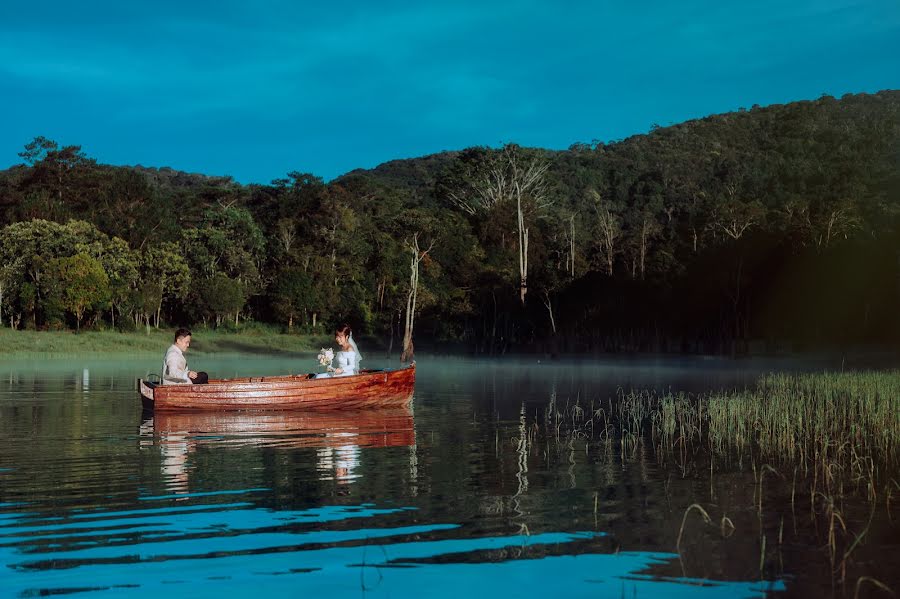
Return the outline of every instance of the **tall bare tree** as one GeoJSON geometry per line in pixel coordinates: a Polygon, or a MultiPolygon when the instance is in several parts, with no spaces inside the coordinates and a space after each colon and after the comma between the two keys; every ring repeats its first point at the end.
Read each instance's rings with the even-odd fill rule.
{"type": "Polygon", "coordinates": [[[410,282],[407,297],[404,334],[401,358],[401,362],[405,362],[413,358],[414,352],[413,341],[412,341],[416,307],[419,276],[419,265],[435,245],[433,240],[426,249],[422,249],[419,243],[419,233],[415,233],[411,240],[407,240],[405,245],[411,253],[410,266],[410,282]]]}
{"type": "Polygon", "coordinates": [[[575,220],[576,214],[574,213],[570,215],[568,220],[569,227],[565,234],[567,241],[568,248],[567,265],[567,273],[573,280],[575,277],[576,241],[575,220]]]}
{"type": "Polygon", "coordinates": [[[654,215],[650,212],[646,210],[642,212],[638,225],[638,229],[636,237],[638,244],[638,254],[640,274],[641,281],[645,278],[647,253],[652,240],[658,236],[661,231],[661,227],[654,215]]]}
{"type": "Polygon", "coordinates": [[[862,220],[859,216],[856,206],[853,201],[846,197],[836,201],[830,202],[820,208],[818,212],[814,217],[815,241],[819,249],[827,248],[832,241],[840,237],[846,239],[854,231],[861,228],[862,220]]]}
{"type": "Polygon", "coordinates": [[[279,219],[276,230],[276,239],[278,244],[281,248],[285,255],[289,255],[295,244],[297,236],[297,232],[295,223],[288,219],[279,219]]]}
{"type": "Polygon", "coordinates": [[[618,241],[622,233],[621,219],[615,212],[611,203],[604,200],[596,190],[592,189],[588,191],[593,200],[595,209],[597,213],[597,225],[600,244],[606,267],[607,274],[612,276],[615,255],[618,251],[618,241]]]}
{"type": "Polygon", "coordinates": [[[546,178],[549,162],[537,155],[528,155],[517,145],[507,144],[498,152],[489,152],[486,157],[460,185],[448,192],[449,199],[455,206],[471,215],[485,214],[504,203],[515,203],[517,218],[517,242],[520,286],[519,290],[520,300],[524,305],[527,291],[529,231],[528,220],[531,215],[549,205],[549,197],[546,178]]]}
{"type": "Polygon", "coordinates": [[[764,206],[759,201],[743,202],[729,197],[727,200],[718,204],[715,208],[709,226],[716,233],[721,233],[734,240],[740,239],[748,229],[763,222],[766,214],[764,206]]]}

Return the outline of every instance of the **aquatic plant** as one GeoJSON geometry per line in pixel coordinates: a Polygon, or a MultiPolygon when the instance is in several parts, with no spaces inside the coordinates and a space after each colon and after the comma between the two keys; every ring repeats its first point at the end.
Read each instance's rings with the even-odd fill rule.
{"type": "Polygon", "coordinates": [[[562,405],[554,395],[544,412],[544,427],[552,436],[601,439],[614,436],[628,453],[633,452],[639,439],[646,437],[652,440],[662,459],[676,451],[683,459],[688,452],[707,448],[717,459],[750,459],[752,464],[769,463],[769,469],[775,473],[777,465],[799,466],[808,474],[814,469],[818,484],[829,490],[848,478],[871,496],[877,495],[871,481],[900,461],[900,371],[803,374],[772,374],[761,378],[755,388],[695,395],[621,390],[603,406],[585,408],[578,403],[562,405]]]}
{"type": "MultiPolygon", "coordinates": [[[[762,377],[754,387],[743,390],[712,392],[699,395],[620,390],[602,406],[586,408],[553,397],[544,414],[544,429],[548,436],[570,446],[574,438],[593,444],[608,456],[615,447],[623,460],[634,459],[638,451],[653,450],[660,466],[676,465],[683,478],[692,473],[705,476],[703,467],[708,466],[711,499],[715,470],[751,467],[754,479],[752,507],[759,527],[759,570],[763,573],[768,557],[764,518],[764,495],[771,493],[775,503],[789,501],[791,515],[797,510],[797,495],[808,498],[808,515],[821,537],[835,581],[846,582],[849,560],[868,535],[878,505],[891,520],[891,502],[900,485],[893,476],[900,461],[900,371],[796,374],[772,374],[762,377]],[[843,498],[851,491],[869,503],[871,513],[859,532],[852,531],[843,498]]],[[[681,556],[688,513],[696,509],[708,526],[713,518],[698,501],[685,508],[675,546],[681,556]]],[[[734,522],[723,513],[720,526],[723,539],[734,531],[734,522]]],[[[857,594],[864,582],[883,590],[888,588],[872,577],[857,578],[857,594]]],[[[783,544],[784,517],[780,514],[777,528],[778,552],[783,544]]]]}

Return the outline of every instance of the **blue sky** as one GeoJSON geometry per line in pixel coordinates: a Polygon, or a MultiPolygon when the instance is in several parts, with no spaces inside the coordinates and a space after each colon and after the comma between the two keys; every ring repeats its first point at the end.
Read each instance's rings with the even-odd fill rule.
{"type": "Polygon", "coordinates": [[[241,1],[72,2],[50,1],[0,4],[0,169],[21,162],[16,153],[37,134],[82,148],[102,163],[162,166],[214,175],[230,175],[244,183],[266,183],[295,169],[329,179],[358,167],[369,168],[386,161],[477,145],[518,144],[563,149],[576,142],[616,140],[663,125],[737,108],[900,87],[900,2],[896,0],[843,0],[730,2],[721,0],[541,1],[355,2],[241,1]]]}

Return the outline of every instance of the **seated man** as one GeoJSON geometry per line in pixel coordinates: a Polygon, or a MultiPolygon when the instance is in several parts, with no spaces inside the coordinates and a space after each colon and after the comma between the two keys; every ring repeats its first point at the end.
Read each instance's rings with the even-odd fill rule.
{"type": "Polygon", "coordinates": [[[197,372],[188,370],[184,354],[189,348],[191,341],[191,331],[180,327],[175,334],[175,341],[168,349],[165,355],[162,369],[161,384],[207,384],[208,376],[206,372],[197,372]]]}

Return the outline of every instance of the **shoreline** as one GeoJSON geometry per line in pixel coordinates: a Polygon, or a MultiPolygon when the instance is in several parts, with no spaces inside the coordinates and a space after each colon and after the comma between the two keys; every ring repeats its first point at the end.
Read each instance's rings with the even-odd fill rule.
{"type": "MultiPolygon", "coordinates": [[[[99,357],[121,355],[136,357],[160,357],[172,342],[173,329],[152,329],[148,331],[125,332],[113,331],[14,331],[7,328],[0,330],[0,358],[47,358],[86,355],[99,357]]],[[[253,353],[270,355],[293,356],[317,351],[324,344],[331,343],[331,335],[291,334],[257,329],[233,332],[195,329],[193,333],[192,353],[201,354],[232,354],[253,353]]]]}
{"type": "MultiPolygon", "coordinates": [[[[864,346],[849,348],[822,348],[815,350],[773,354],[751,354],[734,356],[707,354],[683,354],[628,352],[581,352],[553,355],[540,352],[514,351],[498,355],[476,354],[436,344],[424,343],[420,345],[420,355],[468,358],[489,362],[509,360],[534,361],[544,364],[606,360],[615,362],[652,361],[685,361],[733,366],[748,363],[769,361],[775,364],[794,361],[813,362],[832,362],[835,369],[868,367],[895,369],[900,363],[900,352],[892,348],[864,346]]],[[[102,357],[121,356],[141,358],[159,358],[172,342],[173,327],[129,332],[88,330],[80,332],[66,330],[52,331],[17,330],[0,327],[0,359],[48,359],[78,356],[102,357]]],[[[286,357],[314,354],[322,347],[333,346],[332,335],[300,333],[287,333],[274,328],[253,325],[241,330],[193,329],[192,353],[196,355],[244,355],[251,354],[286,357]]],[[[387,347],[378,338],[363,336],[363,340],[370,349],[369,355],[380,355],[387,347]]]]}

